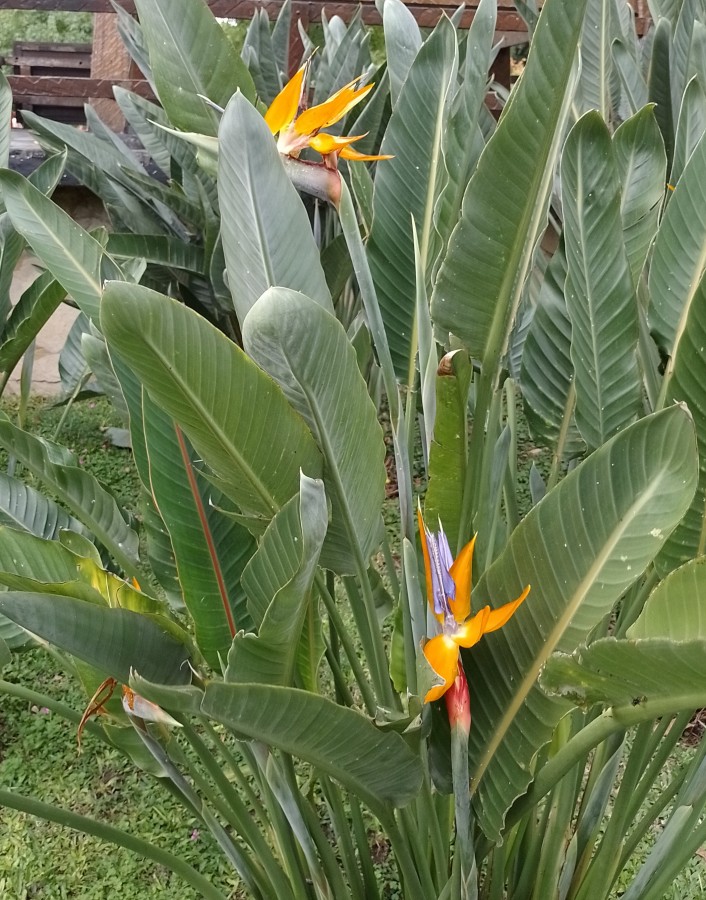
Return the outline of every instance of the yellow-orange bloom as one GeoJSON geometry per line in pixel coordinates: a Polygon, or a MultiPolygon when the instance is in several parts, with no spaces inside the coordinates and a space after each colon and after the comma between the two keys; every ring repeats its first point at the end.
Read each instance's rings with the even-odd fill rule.
{"type": "Polygon", "coordinates": [[[483,635],[501,628],[511,617],[530,592],[529,584],[517,599],[493,610],[488,605],[471,617],[472,560],[475,537],[462,549],[456,559],[452,559],[448,541],[441,525],[438,533],[430,532],[418,510],[418,519],[426,575],[427,597],[431,609],[439,625],[439,633],[426,642],[423,649],[426,660],[443,682],[431,688],[424,697],[424,702],[436,701],[447,692],[454,683],[459,667],[460,648],[469,648],[476,644],[483,635]]]}
{"type": "Polygon", "coordinates": [[[275,98],[265,114],[265,120],[273,135],[278,136],[277,144],[280,154],[297,158],[304,148],[310,147],[322,155],[325,165],[335,169],[338,157],[350,160],[377,160],[392,158],[388,156],[361,154],[349,145],[366,135],[339,137],[321,131],[340,120],[369,93],[374,85],[370,84],[356,88],[359,77],[348,83],[324,102],[306,109],[306,79],[308,61],[293,77],[275,98]]]}

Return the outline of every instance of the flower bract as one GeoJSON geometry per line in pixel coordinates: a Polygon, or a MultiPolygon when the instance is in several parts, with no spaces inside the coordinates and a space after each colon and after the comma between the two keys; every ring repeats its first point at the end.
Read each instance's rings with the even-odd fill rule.
{"type": "Polygon", "coordinates": [[[495,609],[487,606],[471,616],[472,560],[475,538],[466,544],[454,561],[447,538],[440,523],[438,532],[432,532],[425,524],[419,510],[418,519],[426,575],[427,597],[431,609],[438,623],[438,633],[425,643],[423,650],[426,661],[443,682],[432,687],[425,695],[424,702],[431,702],[443,696],[453,685],[459,666],[460,648],[469,648],[476,644],[483,635],[501,628],[511,617],[529,593],[531,587],[527,585],[518,598],[495,609]]]}

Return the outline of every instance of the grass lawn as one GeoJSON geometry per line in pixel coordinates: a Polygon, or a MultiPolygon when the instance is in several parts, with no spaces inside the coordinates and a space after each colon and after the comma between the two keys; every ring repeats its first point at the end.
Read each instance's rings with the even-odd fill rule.
{"type": "MultiPolygon", "coordinates": [[[[75,729],[62,718],[25,701],[5,696],[0,709],[0,787],[62,806],[125,829],[179,855],[213,881],[228,897],[244,897],[208,833],[186,814],[182,806],[152,778],[138,772],[117,752],[86,733],[81,756],[77,753],[75,729]]],[[[198,893],[174,874],[125,850],[15,811],[0,807],[0,898],[19,900],[24,898],[102,900],[115,897],[196,900],[198,893]]],[[[59,439],[77,453],[81,465],[105,482],[128,507],[134,508],[137,482],[129,452],[112,447],[102,429],[119,424],[109,403],[101,399],[76,406],[70,413],[59,439]]],[[[61,671],[54,659],[42,651],[19,653],[1,675],[6,681],[16,681],[57,698],[79,711],[85,706],[85,698],[73,680],[61,671]]],[[[665,900],[695,900],[706,896],[706,869],[703,859],[697,855],[665,896],[665,900]]],[[[32,428],[51,438],[61,416],[61,410],[32,405],[29,415],[32,428]]],[[[379,868],[386,898],[402,900],[389,861],[379,868]]],[[[650,847],[646,840],[635,860],[632,872],[624,872],[614,896],[619,897],[650,847]]],[[[671,758],[663,776],[687,760],[692,750],[684,744],[671,758]]]]}

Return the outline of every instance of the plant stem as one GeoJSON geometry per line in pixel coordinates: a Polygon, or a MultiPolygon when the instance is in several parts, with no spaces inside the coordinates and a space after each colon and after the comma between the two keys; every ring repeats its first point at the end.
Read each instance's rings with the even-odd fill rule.
{"type": "Polygon", "coordinates": [[[115,827],[35,799],[23,796],[10,791],[0,789],[0,806],[11,808],[58,824],[122,847],[169,869],[181,877],[208,900],[227,900],[226,896],[182,859],[144,840],[115,827]]]}

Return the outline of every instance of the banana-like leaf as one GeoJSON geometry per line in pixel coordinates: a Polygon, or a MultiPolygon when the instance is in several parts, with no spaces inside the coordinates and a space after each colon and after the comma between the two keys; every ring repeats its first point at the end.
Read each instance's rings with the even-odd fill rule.
{"type": "Polygon", "coordinates": [[[427,271],[434,254],[434,207],[447,178],[443,155],[445,129],[457,76],[458,54],[455,31],[448,20],[443,19],[420,50],[410,69],[383,138],[381,153],[393,155],[393,159],[380,162],[375,175],[373,202],[373,225],[367,251],[397,376],[406,383],[414,377],[413,362],[417,347],[414,336],[415,292],[415,258],[412,227],[414,221],[419,241],[423,270],[427,271]]]}
{"type": "Polygon", "coordinates": [[[706,131],[706,94],[698,77],[694,76],[687,86],[682,99],[675,138],[674,157],[670,177],[670,185],[676,186],[691,155],[706,131]]]}
{"type": "Polygon", "coordinates": [[[282,88],[282,80],[275,56],[270,27],[269,17],[264,9],[257,9],[254,14],[248,26],[241,53],[242,59],[247,66],[254,83],[258,98],[264,105],[269,105],[282,88]]]}
{"type": "MultiPolygon", "coordinates": [[[[11,649],[7,642],[0,636],[0,670],[10,662],[12,658],[11,649]]],[[[0,634],[4,623],[0,622],[0,634]]]]}
{"type": "Polygon", "coordinates": [[[444,248],[447,244],[449,237],[459,218],[463,196],[479,157],[485,145],[479,124],[479,117],[487,91],[488,73],[493,53],[493,45],[497,20],[497,8],[495,0],[481,0],[476,11],[465,42],[465,58],[459,72],[460,86],[454,98],[451,114],[446,124],[445,149],[444,157],[448,178],[435,214],[435,225],[444,248]]]}
{"type": "Polygon", "coordinates": [[[147,552],[152,573],[164,592],[165,597],[171,609],[183,613],[185,609],[171,539],[167,529],[148,492],[143,489],[140,500],[140,510],[147,547],[147,552]]]}
{"type": "Polygon", "coordinates": [[[565,221],[564,234],[567,261],[566,304],[572,324],[571,357],[575,371],[576,423],[590,450],[595,449],[636,418],[641,407],[641,384],[637,361],[638,309],[629,263],[623,240],[618,174],[609,132],[599,113],[592,111],[584,115],[571,130],[565,145],[561,165],[563,205],[565,221]]]}
{"type": "Polygon", "coordinates": [[[238,319],[242,323],[247,312],[269,286],[282,285],[305,293],[328,309],[332,309],[330,295],[307,214],[300,198],[285,172],[273,138],[260,113],[241,95],[236,95],[228,106],[221,125],[219,159],[219,197],[222,216],[222,237],[230,289],[238,319]]]}
{"type": "Polygon", "coordinates": [[[581,70],[577,93],[580,103],[580,112],[584,113],[592,109],[598,110],[605,121],[610,121],[612,109],[611,90],[612,58],[610,52],[611,41],[615,35],[611,13],[614,0],[588,0],[580,44],[581,70]]]}
{"type": "Polygon", "coordinates": [[[693,423],[686,409],[677,405],[634,423],[596,451],[543,498],[514,531],[504,551],[483,576],[472,597],[475,610],[490,602],[496,607],[516,597],[528,582],[533,588],[528,598],[504,628],[486,637],[463,658],[473,687],[473,726],[470,737],[470,777],[479,822],[490,839],[498,839],[507,809],[529,784],[534,756],[549,740],[567,705],[547,698],[537,685],[538,674],[555,651],[570,653],[581,644],[632,583],[641,576],[687,508],[693,494],[697,477],[693,423]]]}
{"type": "Polygon", "coordinates": [[[153,399],[179,424],[198,453],[218,478],[224,490],[245,513],[270,517],[298,491],[300,469],[311,477],[321,476],[322,458],[302,418],[291,409],[278,385],[260,370],[237,346],[197,314],[169,298],[142,287],[117,282],[106,285],[103,302],[102,329],[112,353],[113,347],[137,376],[153,399]]]}
{"type": "Polygon", "coordinates": [[[462,495],[459,485],[464,484],[467,459],[467,426],[468,396],[472,375],[472,368],[469,358],[461,349],[443,357],[436,374],[436,413],[433,441],[431,445],[429,459],[429,485],[424,501],[425,518],[429,522],[441,521],[452,548],[458,546],[462,495]]]}
{"type": "Polygon", "coordinates": [[[3,340],[0,346],[0,371],[11,373],[31,343],[66,296],[66,292],[50,273],[46,272],[40,275],[23,293],[11,313],[2,335],[3,340]]]}
{"type": "Polygon", "coordinates": [[[192,449],[172,418],[146,394],[143,398],[143,424],[149,461],[152,495],[158,511],[169,533],[177,567],[183,600],[191,616],[199,649],[214,670],[219,672],[221,663],[226,657],[236,631],[250,628],[240,576],[247,561],[255,549],[254,540],[246,529],[218,509],[224,501],[219,491],[207,482],[199,472],[192,449]]]}
{"type": "MultiPolygon", "coordinates": [[[[283,559],[269,575],[269,580],[278,582],[256,635],[239,633],[235,638],[229,653],[225,681],[231,683],[260,683],[287,686],[293,682],[301,635],[311,600],[311,590],[328,523],[328,514],[323,482],[302,475],[299,496],[291,499],[273,519],[263,537],[260,547],[272,558],[272,544],[285,546],[283,559]],[[296,562],[293,569],[285,564],[293,555],[296,562]]],[[[255,557],[249,565],[250,581],[254,580],[255,572],[262,569],[262,562],[255,557]]]]}
{"type": "Polygon", "coordinates": [[[0,473],[0,524],[23,530],[42,538],[52,540],[58,538],[60,530],[70,530],[82,534],[86,531],[79,520],[70,515],[55,502],[21,481],[4,473],[0,473]]]}
{"type": "Polygon", "coordinates": [[[127,171],[145,172],[134,156],[121,144],[119,150],[112,141],[102,140],[95,134],[79,130],[70,125],[46,119],[29,112],[25,115],[26,123],[31,127],[45,148],[66,153],[66,168],[80,181],[100,197],[110,212],[114,227],[150,233],[159,233],[165,230],[165,226],[155,212],[147,205],[139,201],[124,185],[129,185],[127,171]]]}
{"type": "Polygon", "coordinates": [[[672,106],[671,73],[671,58],[673,50],[672,41],[672,28],[668,18],[660,18],[657,22],[652,43],[652,50],[648,75],[648,99],[655,104],[655,114],[664,141],[668,164],[670,170],[674,149],[674,124],[672,106]]]}
{"type": "Polygon", "coordinates": [[[646,107],[622,124],[617,130],[613,138],[613,149],[620,187],[620,211],[622,219],[624,241],[634,285],[637,286],[651,244],[657,230],[666,174],[666,156],[662,139],[652,108],[646,107]]]}
{"type": "Polygon", "coordinates": [[[525,412],[534,439],[553,449],[562,440],[561,455],[576,455],[584,449],[583,441],[576,427],[574,414],[575,396],[573,385],[574,369],[570,356],[571,340],[571,321],[566,307],[565,288],[567,267],[563,241],[547,267],[534,314],[524,345],[522,358],[521,381],[525,412]]]}
{"type": "Polygon", "coordinates": [[[0,124],[0,157],[0,168],[4,168],[8,167],[10,149],[11,131],[12,92],[8,80],[4,74],[0,72],[0,124]]]}
{"type": "Polygon", "coordinates": [[[381,537],[381,512],[385,485],[384,444],[375,409],[357,365],[355,353],[339,321],[311,299],[286,288],[270,288],[252,308],[243,325],[243,341],[247,352],[279,384],[290,403],[308,424],[324,456],[324,484],[332,505],[331,521],[321,556],[321,565],[340,573],[356,573],[359,553],[365,562],[378,547],[381,537]]]}
{"type": "Polygon", "coordinates": [[[568,100],[572,92],[572,72],[586,1],[582,0],[569,4],[548,0],[543,7],[523,77],[513,91],[498,126],[481,157],[464,196],[461,217],[450,238],[446,256],[439,271],[432,298],[432,317],[438,326],[456,334],[467,344],[473,357],[484,357],[487,344],[494,358],[486,362],[494,368],[509,332],[532,260],[536,239],[543,227],[552,184],[554,166],[561,144],[568,100]]]}
{"type": "Polygon", "coordinates": [[[601,703],[613,706],[613,716],[619,720],[621,709],[650,704],[653,708],[658,704],[653,716],[670,714],[702,708],[706,702],[706,639],[683,641],[649,638],[634,641],[620,640],[611,637],[598,640],[575,651],[571,656],[557,654],[548,661],[541,678],[541,685],[547,691],[582,705],[601,703]]]}
{"type": "Polygon", "coordinates": [[[187,243],[182,239],[161,235],[143,235],[126,233],[111,233],[108,238],[107,251],[112,256],[118,258],[124,257],[129,258],[136,257],[143,258],[148,262],[172,268],[184,269],[196,273],[203,273],[205,266],[205,255],[203,247],[187,243]]]}
{"type": "Polygon", "coordinates": [[[0,418],[0,444],[20,461],[55,494],[107,549],[118,563],[128,572],[134,573],[138,558],[138,537],[127,523],[113,496],[101,486],[95,477],[77,466],[72,455],[57,445],[29,434],[13,425],[3,414],[0,418]]]}
{"type": "Polygon", "coordinates": [[[703,351],[706,346],[706,276],[702,276],[686,308],[673,345],[673,375],[668,386],[668,399],[685,402],[695,420],[699,452],[699,477],[698,486],[689,510],[672,534],[656,562],[656,567],[662,576],[692,558],[704,554],[704,522],[706,494],[706,356],[703,351]]]}
{"type": "Polygon", "coordinates": [[[630,52],[623,41],[615,40],[612,45],[612,57],[622,85],[624,98],[629,112],[633,115],[643,108],[648,101],[648,93],[647,84],[640,68],[639,61],[630,52]]]}
{"type": "Polygon", "coordinates": [[[205,3],[188,0],[137,0],[136,6],[150,58],[150,64],[160,100],[174,126],[182,130],[215,135],[218,129],[218,114],[201,98],[205,97],[224,108],[232,95],[239,90],[251,103],[255,98],[255,87],[247,68],[205,3]]]}
{"type": "Polygon", "coordinates": [[[650,306],[648,312],[648,321],[658,343],[668,355],[675,355],[675,347],[695,297],[706,261],[706,135],[694,150],[672,195],[660,225],[655,242],[649,277],[650,306]]]}
{"type": "Polygon", "coordinates": [[[385,46],[390,83],[390,92],[393,108],[396,104],[403,84],[422,45],[422,38],[419,27],[412,13],[401,0],[385,0],[382,13],[385,38],[385,46]]]}
{"type": "Polygon", "coordinates": [[[681,0],[681,7],[673,34],[673,39],[671,61],[671,74],[672,106],[675,124],[688,79],[692,38],[695,22],[704,12],[702,0],[681,0]]]}
{"type": "Polygon", "coordinates": [[[706,640],[706,557],[701,557],[691,560],[671,573],[655,587],[648,599],[642,612],[627,632],[627,637],[632,640],[651,637],[668,638],[675,641],[706,640]]]}
{"type": "Polygon", "coordinates": [[[152,681],[167,684],[187,684],[191,678],[188,647],[147,616],[125,609],[107,607],[75,598],[50,594],[10,591],[0,594],[0,613],[37,636],[127,685],[133,669],[152,681]]]}
{"type": "Polygon", "coordinates": [[[340,782],[374,809],[382,804],[395,807],[407,805],[421,789],[422,773],[419,761],[399,735],[378,730],[371,722],[355,710],[340,706],[321,696],[291,688],[267,685],[211,683],[207,686],[202,705],[202,711],[246,738],[260,741],[303,759],[340,782]]]}
{"type": "MultiPolygon", "coordinates": [[[[81,336],[80,349],[85,362],[95,378],[100,390],[109,397],[112,407],[126,424],[128,420],[128,411],[124,396],[119,382],[112,367],[105,340],[93,334],[84,332],[81,336]]],[[[130,448],[131,444],[129,440],[120,446],[130,448]]],[[[111,429],[107,429],[107,435],[113,434],[111,429]]]]}
{"type": "Polygon", "coordinates": [[[7,170],[0,172],[0,190],[15,229],[20,233],[44,264],[87,316],[98,323],[101,288],[101,277],[121,278],[119,269],[105,254],[102,246],[62,210],[19,174],[7,170]]]}

